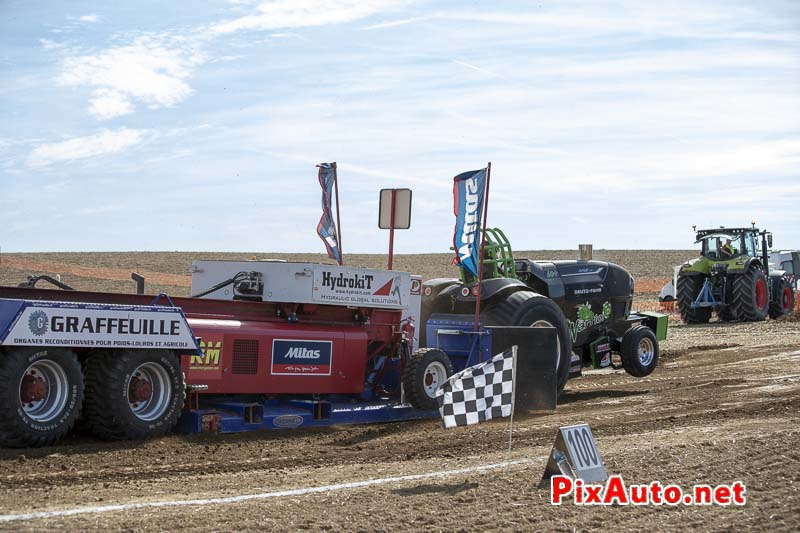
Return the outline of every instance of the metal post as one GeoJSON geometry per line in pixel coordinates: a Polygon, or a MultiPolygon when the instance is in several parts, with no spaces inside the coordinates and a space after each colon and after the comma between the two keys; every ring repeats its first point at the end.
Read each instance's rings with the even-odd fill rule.
{"type": "MultiPolygon", "coordinates": [[[[487,176],[484,199],[483,227],[481,235],[481,244],[479,261],[478,280],[478,289],[475,314],[473,331],[477,333],[478,329],[481,297],[481,289],[483,277],[484,256],[485,244],[485,234],[487,221],[490,181],[491,161],[487,165],[487,176]]],[[[479,358],[479,362],[482,362],[482,353],[479,358]]]]}
{"type": "Polygon", "coordinates": [[[393,246],[395,214],[396,188],[391,190],[390,228],[389,250],[388,263],[388,270],[392,270],[393,256],[393,246]]]}
{"type": "Polygon", "coordinates": [[[512,387],[511,410],[509,428],[509,439],[508,452],[510,453],[512,449],[513,421],[515,406],[515,396],[517,387],[516,383],[517,363],[518,346],[515,344],[512,348],[512,356],[513,360],[512,365],[512,387]]]}
{"type": "Polygon", "coordinates": [[[339,249],[340,259],[339,264],[343,266],[343,252],[342,241],[341,228],[339,206],[338,180],[337,171],[337,163],[333,161],[332,165],[334,172],[334,182],[336,198],[336,209],[337,231],[337,238],[339,249]]]}

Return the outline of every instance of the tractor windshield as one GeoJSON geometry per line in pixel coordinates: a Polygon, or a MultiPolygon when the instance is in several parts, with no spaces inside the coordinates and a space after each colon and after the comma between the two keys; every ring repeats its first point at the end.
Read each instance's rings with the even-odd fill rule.
{"type": "Polygon", "coordinates": [[[702,249],[701,254],[707,258],[716,261],[724,261],[739,256],[742,252],[740,239],[736,236],[725,234],[712,234],[704,237],[699,241],[702,242],[702,249]]]}

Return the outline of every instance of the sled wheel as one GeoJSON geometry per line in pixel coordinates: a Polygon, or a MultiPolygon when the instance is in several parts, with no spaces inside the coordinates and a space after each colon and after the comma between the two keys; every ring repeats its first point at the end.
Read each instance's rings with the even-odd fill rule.
{"type": "Polygon", "coordinates": [[[710,319],[712,311],[710,307],[704,307],[692,308],[691,306],[699,295],[706,277],[698,275],[679,275],[677,282],[678,307],[682,320],[687,324],[707,323],[710,319]]]}
{"type": "Polygon", "coordinates": [[[654,333],[649,327],[642,325],[636,325],[631,328],[624,334],[620,351],[623,367],[630,375],[637,377],[643,377],[651,374],[657,365],[659,353],[659,348],[658,341],[654,333]]]}
{"type": "Polygon", "coordinates": [[[537,293],[520,291],[509,295],[481,313],[481,320],[484,325],[546,327],[554,327],[557,332],[557,357],[556,361],[557,393],[561,394],[566,384],[570,372],[572,349],[572,343],[565,316],[557,304],[550,299],[537,293]]]}
{"type": "Polygon", "coordinates": [[[417,351],[410,358],[403,373],[402,380],[407,401],[414,407],[421,410],[431,410],[439,408],[436,396],[436,391],[453,373],[452,365],[448,356],[442,350],[425,348],[417,351]]]}
{"type": "Polygon", "coordinates": [[[181,413],[185,397],[184,377],[178,360],[172,352],[164,350],[122,350],[92,353],[86,363],[86,397],[85,416],[93,432],[99,437],[105,439],[142,439],[160,436],[170,432],[176,424],[181,413]]]}
{"type": "Polygon", "coordinates": [[[777,297],[770,303],[769,310],[769,316],[774,319],[790,314],[793,311],[795,303],[795,295],[791,285],[786,278],[781,278],[777,293],[777,297]]]}
{"type": "Polygon", "coordinates": [[[745,273],[736,277],[733,284],[733,304],[735,312],[740,319],[747,321],[760,321],[767,317],[769,309],[769,303],[767,287],[767,279],[764,273],[760,268],[751,266],[745,273]]]}
{"type": "Polygon", "coordinates": [[[0,352],[0,445],[11,447],[34,447],[51,445],[67,434],[73,426],[80,412],[84,391],[84,382],[80,365],[74,353],[70,350],[59,348],[20,348],[12,347],[0,352]]]}

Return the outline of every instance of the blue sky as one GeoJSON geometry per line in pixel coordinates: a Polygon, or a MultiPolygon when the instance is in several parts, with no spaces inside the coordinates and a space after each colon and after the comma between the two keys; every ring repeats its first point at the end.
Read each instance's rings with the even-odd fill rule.
{"type": "Polygon", "coordinates": [[[492,162],[489,225],[503,227],[516,249],[571,248],[588,241],[598,248],[690,248],[692,225],[745,225],[752,219],[775,233],[775,246],[800,249],[800,3],[792,1],[436,2],[379,0],[324,2],[314,0],[153,2],[0,1],[0,247],[5,251],[179,250],[325,252],[315,230],[320,213],[315,163],[338,161],[344,252],[381,253],[387,249],[388,233],[377,228],[378,190],[389,186],[414,189],[412,228],[396,234],[396,252],[446,252],[453,240],[452,176],[492,162]]]}

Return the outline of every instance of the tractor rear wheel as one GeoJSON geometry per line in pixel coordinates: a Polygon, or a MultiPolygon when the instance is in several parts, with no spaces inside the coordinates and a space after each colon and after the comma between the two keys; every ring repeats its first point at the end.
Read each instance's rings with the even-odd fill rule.
{"type": "Polygon", "coordinates": [[[785,277],[780,279],[780,283],[776,292],[777,296],[769,305],[769,317],[775,319],[789,314],[793,311],[795,304],[795,296],[794,291],[789,281],[785,277]]]}
{"type": "Polygon", "coordinates": [[[511,294],[481,312],[481,320],[484,326],[518,326],[541,327],[554,327],[557,331],[557,349],[558,353],[556,363],[557,392],[560,396],[566,384],[570,371],[572,351],[572,343],[566,319],[562,311],[554,301],[540,294],[524,291],[520,291],[511,294]]]}
{"type": "Polygon", "coordinates": [[[743,274],[735,277],[733,284],[732,302],[734,311],[741,320],[750,321],[760,321],[765,319],[769,310],[769,303],[767,279],[762,269],[757,267],[752,266],[743,274]]]}
{"type": "Polygon", "coordinates": [[[442,351],[438,349],[423,348],[412,354],[403,372],[402,379],[403,386],[407,401],[414,407],[421,410],[433,410],[438,408],[438,403],[436,392],[440,385],[446,381],[454,372],[449,357],[442,351]]]}
{"type": "Polygon", "coordinates": [[[644,377],[650,374],[655,368],[658,362],[659,350],[659,346],[657,338],[654,332],[649,327],[639,324],[631,328],[624,334],[620,348],[620,352],[623,368],[631,375],[637,377],[644,377]]]}
{"type": "Polygon", "coordinates": [[[678,308],[682,319],[686,324],[692,324],[705,323],[709,322],[713,310],[709,307],[701,307],[693,308],[692,305],[700,293],[706,278],[699,275],[679,275],[677,282],[678,308]]]}
{"type": "Polygon", "coordinates": [[[184,376],[177,358],[172,352],[165,350],[120,350],[95,352],[86,361],[86,393],[85,416],[92,430],[98,437],[109,440],[154,438],[170,432],[176,424],[183,408],[185,396],[184,376]]]}
{"type": "Polygon", "coordinates": [[[447,295],[439,294],[432,298],[423,296],[423,300],[420,312],[419,331],[418,335],[419,341],[419,347],[427,347],[427,329],[426,325],[430,316],[436,313],[441,313],[452,312],[452,303],[450,299],[447,295]]]}
{"type": "Polygon", "coordinates": [[[80,412],[84,391],[84,381],[79,362],[71,350],[60,348],[24,348],[10,347],[0,351],[0,445],[10,447],[34,447],[51,445],[66,435],[73,426],[80,412]]]}

